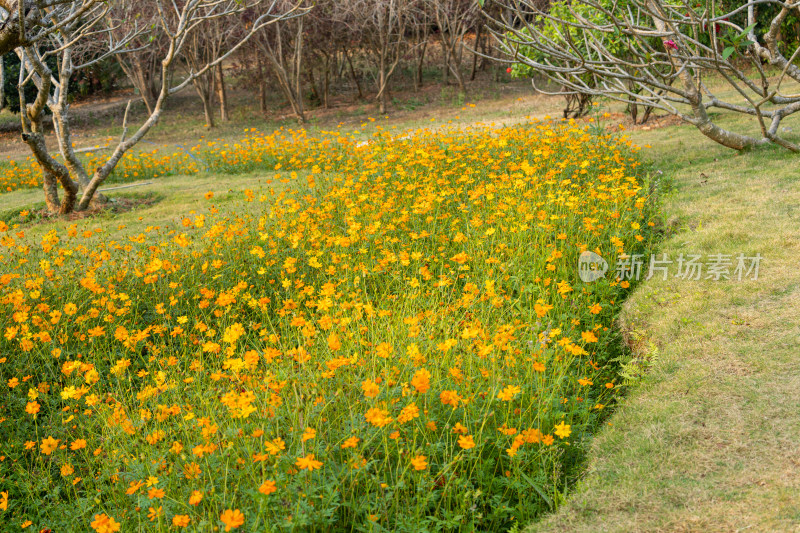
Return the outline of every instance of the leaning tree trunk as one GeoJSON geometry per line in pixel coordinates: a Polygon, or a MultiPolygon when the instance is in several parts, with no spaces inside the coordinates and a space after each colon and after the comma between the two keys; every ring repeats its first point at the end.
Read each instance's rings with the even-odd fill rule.
{"type": "Polygon", "coordinates": [[[461,66],[463,58],[463,43],[457,42],[454,39],[451,51],[451,59],[450,64],[452,68],[452,72],[459,86],[461,92],[465,97],[467,93],[467,88],[463,73],[461,70],[461,66]]]}
{"type": "Polygon", "coordinates": [[[445,41],[444,32],[440,30],[440,42],[443,56],[442,73],[442,85],[446,87],[449,83],[450,63],[450,51],[449,47],[445,41]]]}
{"type": "Polygon", "coordinates": [[[423,85],[423,74],[424,64],[429,38],[429,37],[426,31],[423,38],[424,39],[417,59],[416,69],[415,76],[415,91],[419,90],[423,85]]]}
{"type": "Polygon", "coordinates": [[[23,141],[28,145],[41,168],[43,173],[44,189],[47,207],[50,211],[65,214],[73,211],[77,200],[78,186],[71,178],[67,167],[53,158],[47,148],[43,132],[41,115],[29,116],[33,130],[22,134],[23,141]],[[57,191],[56,180],[64,190],[64,201],[59,201],[57,191]]]}
{"type": "Polygon", "coordinates": [[[347,61],[349,67],[349,71],[358,91],[358,98],[363,100],[364,96],[363,91],[359,80],[357,76],[350,56],[346,48],[344,50],[345,57],[347,61]]]}
{"type": "Polygon", "coordinates": [[[223,68],[221,63],[215,68],[217,94],[219,99],[220,107],[220,120],[226,123],[229,119],[227,94],[223,68]]]}
{"type": "Polygon", "coordinates": [[[379,75],[379,86],[380,86],[378,98],[379,104],[379,113],[383,114],[386,113],[388,100],[387,96],[386,85],[386,75],[385,71],[382,65],[379,75]]]}
{"type": "Polygon", "coordinates": [[[17,54],[20,59],[20,80],[18,84],[18,90],[20,106],[20,117],[22,128],[22,140],[28,145],[43,173],[44,189],[48,210],[64,214],[72,212],[77,200],[78,184],[72,180],[66,167],[51,156],[47,148],[42,123],[42,113],[49,100],[53,79],[53,75],[47,65],[42,61],[31,46],[23,50],[17,50],[17,54]],[[25,95],[25,71],[27,65],[31,70],[31,75],[37,88],[37,97],[33,103],[27,105],[25,95]],[[62,203],[58,198],[56,180],[60,183],[66,194],[62,203]]]}

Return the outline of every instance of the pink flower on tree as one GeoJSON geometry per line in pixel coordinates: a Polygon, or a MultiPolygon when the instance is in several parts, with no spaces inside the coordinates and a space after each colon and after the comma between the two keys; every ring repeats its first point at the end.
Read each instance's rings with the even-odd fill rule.
{"type": "Polygon", "coordinates": [[[672,40],[665,40],[664,43],[665,47],[674,49],[675,50],[679,49],[678,48],[677,44],[672,40]]]}

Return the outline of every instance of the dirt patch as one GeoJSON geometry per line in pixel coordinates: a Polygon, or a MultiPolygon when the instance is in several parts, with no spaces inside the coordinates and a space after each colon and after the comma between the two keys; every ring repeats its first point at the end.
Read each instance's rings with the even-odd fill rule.
{"type": "Polygon", "coordinates": [[[680,124],[683,122],[681,118],[673,115],[651,115],[646,123],[640,124],[634,124],[629,114],[616,112],[618,113],[611,113],[609,118],[603,119],[611,122],[616,127],[619,123],[627,130],[635,130],[648,131],[663,128],[680,124]]]}
{"type": "Polygon", "coordinates": [[[160,201],[162,197],[156,194],[149,194],[141,196],[121,197],[110,198],[106,204],[100,205],[93,205],[88,209],[84,211],[70,213],[65,215],[51,213],[45,206],[38,207],[29,211],[27,216],[23,217],[18,216],[17,220],[9,221],[32,226],[50,222],[57,219],[69,221],[74,221],[86,219],[108,214],[120,214],[140,208],[152,206],[160,201]]]}

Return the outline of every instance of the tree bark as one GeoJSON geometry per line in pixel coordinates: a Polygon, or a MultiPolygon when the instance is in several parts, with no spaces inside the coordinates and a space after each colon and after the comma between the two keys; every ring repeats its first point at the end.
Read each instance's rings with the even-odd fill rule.
{"type": "Polygon", "coordinates": [[[356,74],[352,61],[348,52],[346,48],[345,48],[344,52],[346,60],[348,64],[350,73],[353,80],[356,86],[358,93],[358,98],[363,100],[364,96],[363,91],[359,80],[356,74]]]}
{"type": "Polygon", "coordinates": [[[473,53],[472,65],[471,69],[470,80],[474,82],[477,72],[477,64],[479,56],[477,52],[481,39],[481,35],[483,27],[483,23],[479,23],[476,32],[476,36],[474,45],[475,47],[475,53],[473,53]]]}
{"type": "Polygon", "coordinates": [[[263,63],[263,61],[260,56],[257,60],[258,64],[259,88],[259,107],[262,114],[267,114],[267,90],[266,75],[263,63]]]}
{"type": "Polygon", "coordinates": [[[429,38],[427,31],[425,31],[423,39],[422,44],[417,60],[415,76],[415,91],[418,91],[423,85],[423,71],[426,54],[429,38]]]}
{"type": "Polygon", "coordinates": [[[203,107],[205,121],[208,128],[215,128],[213,108],[213,102],[212,102],[214,93],[213,86],[214,83],[212,75],[209,74],[193,81],[193,84],[199,97],[200,97],[203,107]]]}
{"type": "Polygon", "coordinates": [[[224,73],[222,65],[221,63],[215,68],[217,93],[220,105],[220,119],[223,123],[229,121],[228,104],[224,73]]]}
{"type": "Polygon", "coordinates": [[[450,63],[450,50],[445,41],[444,33],[440,30],[440,42],[443,56],[442,75],[442,85],[446,87],[449,83],[450,63]]]}
{"type": "Polygon", "coordinates": [[[0,112],[5,108],[5,71],[4,58],[0,55],[0,112]]]}

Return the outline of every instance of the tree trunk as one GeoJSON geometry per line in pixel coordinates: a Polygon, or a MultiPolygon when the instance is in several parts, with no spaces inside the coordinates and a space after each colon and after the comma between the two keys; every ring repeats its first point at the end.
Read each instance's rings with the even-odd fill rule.
{"type": "Polygon", "coordinates": [[[0,55],[0,112],[5,108],[5,71],[4,58],[0,55]]]}
{"type": "Polygon", "coordinates": [[[229,120],[227,96],[225,84],[224,71],[221,63],[216,66],[216,84],[220,107],[220,114],[221,112],[220,120],[225,123],[229,120]]]}
{"type": "Polygon", "coordinates": [[[649,119],[655,107],[651,106],[643,106],[644,108],[644,115],[641,120],[640,124],[645,124],[649,119]]]}
{"type": "Polygon", "coordinates": [[[117,60],[123,71],[139,93],[150,115],[156,102],[153,93],[155,89],[145,72],[145,68],[142,65],[140,60],[136,60],[132,64],[128,64],[118,55],[117,60]]]}
{"type": "Polygon", "coordinates": [[[470,77],[470,81],[474,81],[476,76],[477,70],[478,53],[478,49],[481,39],[481,35],[483,27],[483,23],[479,23],[476,32],[476,36],[474,46],[475,52],[473,53],[473,57],[470,77]]]}
{"type": "Polygon", "coordinates": [[[41,117],[30,117],[35,131],[28,133],[23,133],[22,137],[33,153],[34,157],[42,168],[46,203],[51,212],[57,212],[61,214],[66,214],[73,211],[77,200],[78,186],[70,177],[68,169],[62,164],[54,159],[48,152],[44,136],[41,130],[41,117]],[[64,200],[59,204],[56,187],[56,179],[64,190],[64,200]]]}
{"type": "Polygon", "coordinates": [[[446,45],[445,40],[444,33],[440,31],[440,42],[442,50],[443,55],[442,76],[442,85],[446,87],[449,83],[450,61],[450,51],[448,46],[446,45]]]}
{"type": "Polygon", "coordinates": [[[259,92],[259,104],[260,112],[266,115],[267,111],[267,88],[266,75],[263,63],[263,61],[259,56],[258,61],[259,92]]]}
{"type": "Polygon", "coordinates": [[[379,113],[383,114],[386,113],[387,105],[386,77],[385,56],[380,57],[379,78],[379,92],[378,96],[379,106],[379,113]]]}
{"type": "Polygon", "coordinates": [[[209,96],[201,97],[203,105],[204,115],[207,127],[214,128],[215,126],[213,115],[213,111],[211,103],[211,99],[209,96]]]}
{"type": "Polygon", "coordinates": [[[330,57],[325,53],[324,60],[324,64],[323,95],[323,105],[325,109],[329,109],[329,93],[330,71],[330,57]]]}
{"type": "Polygon", "coordinates": [[[423,85],[423,70],[429,38],[428,34],[426,31],[424,35],[424,40],[420,50],[417,62],[415,76],[415,91],[418,91],[423,85]]]}
{"type": "Polygon", "coordinates": [[[450,63],[452,72],[457,81],[460,91],[465,97],[467,93],[467,88],[463,74],[461,70],[461,65],[463,57],[463,43],[454,43],[451,52],[451,61],[450,63]],[[455,51],[456,47],[458,47],[458,51],[455,51]]]}
{"type": "Polygon", "coordinates": [[[481,71],[485,71],[487,63],[486,57],[489,56],[489,44],[490,38],[484,37],[480,43],[482,56],[480,62],[480,66],[479,68],[481,71]]]}
{"type": "Polygon", "coordinates": [[[50,213],[58,213],[61,207],[61,203],[58,194],[58,183],[55,177],[50,173],[44,170],[42,171],[43,179],[43,186],[45,197],[45,201],[47,208],[50,213]]]}
{"type": "Polygon", "coordinates": [[[347,62],[349,66],[349,70],[352,78],[356,86],[358,93],[358,98],[363,100],[364,96],[363,91],[359,80],[354,69],[350,56],[346,48],[344,51],[347,62]]]}
{"type": "Polygon", "coordinates": [[[213,103],[212,101],[214,92],[213,87],[214,82],[212,76],[209,80],[209,76],[204,76],[201,78],[197,78],[193,83],[197,93],[201,100],[203,107],[205,121],[207,127],[211,128],[215,127],[213,111],[213,103]]]}

